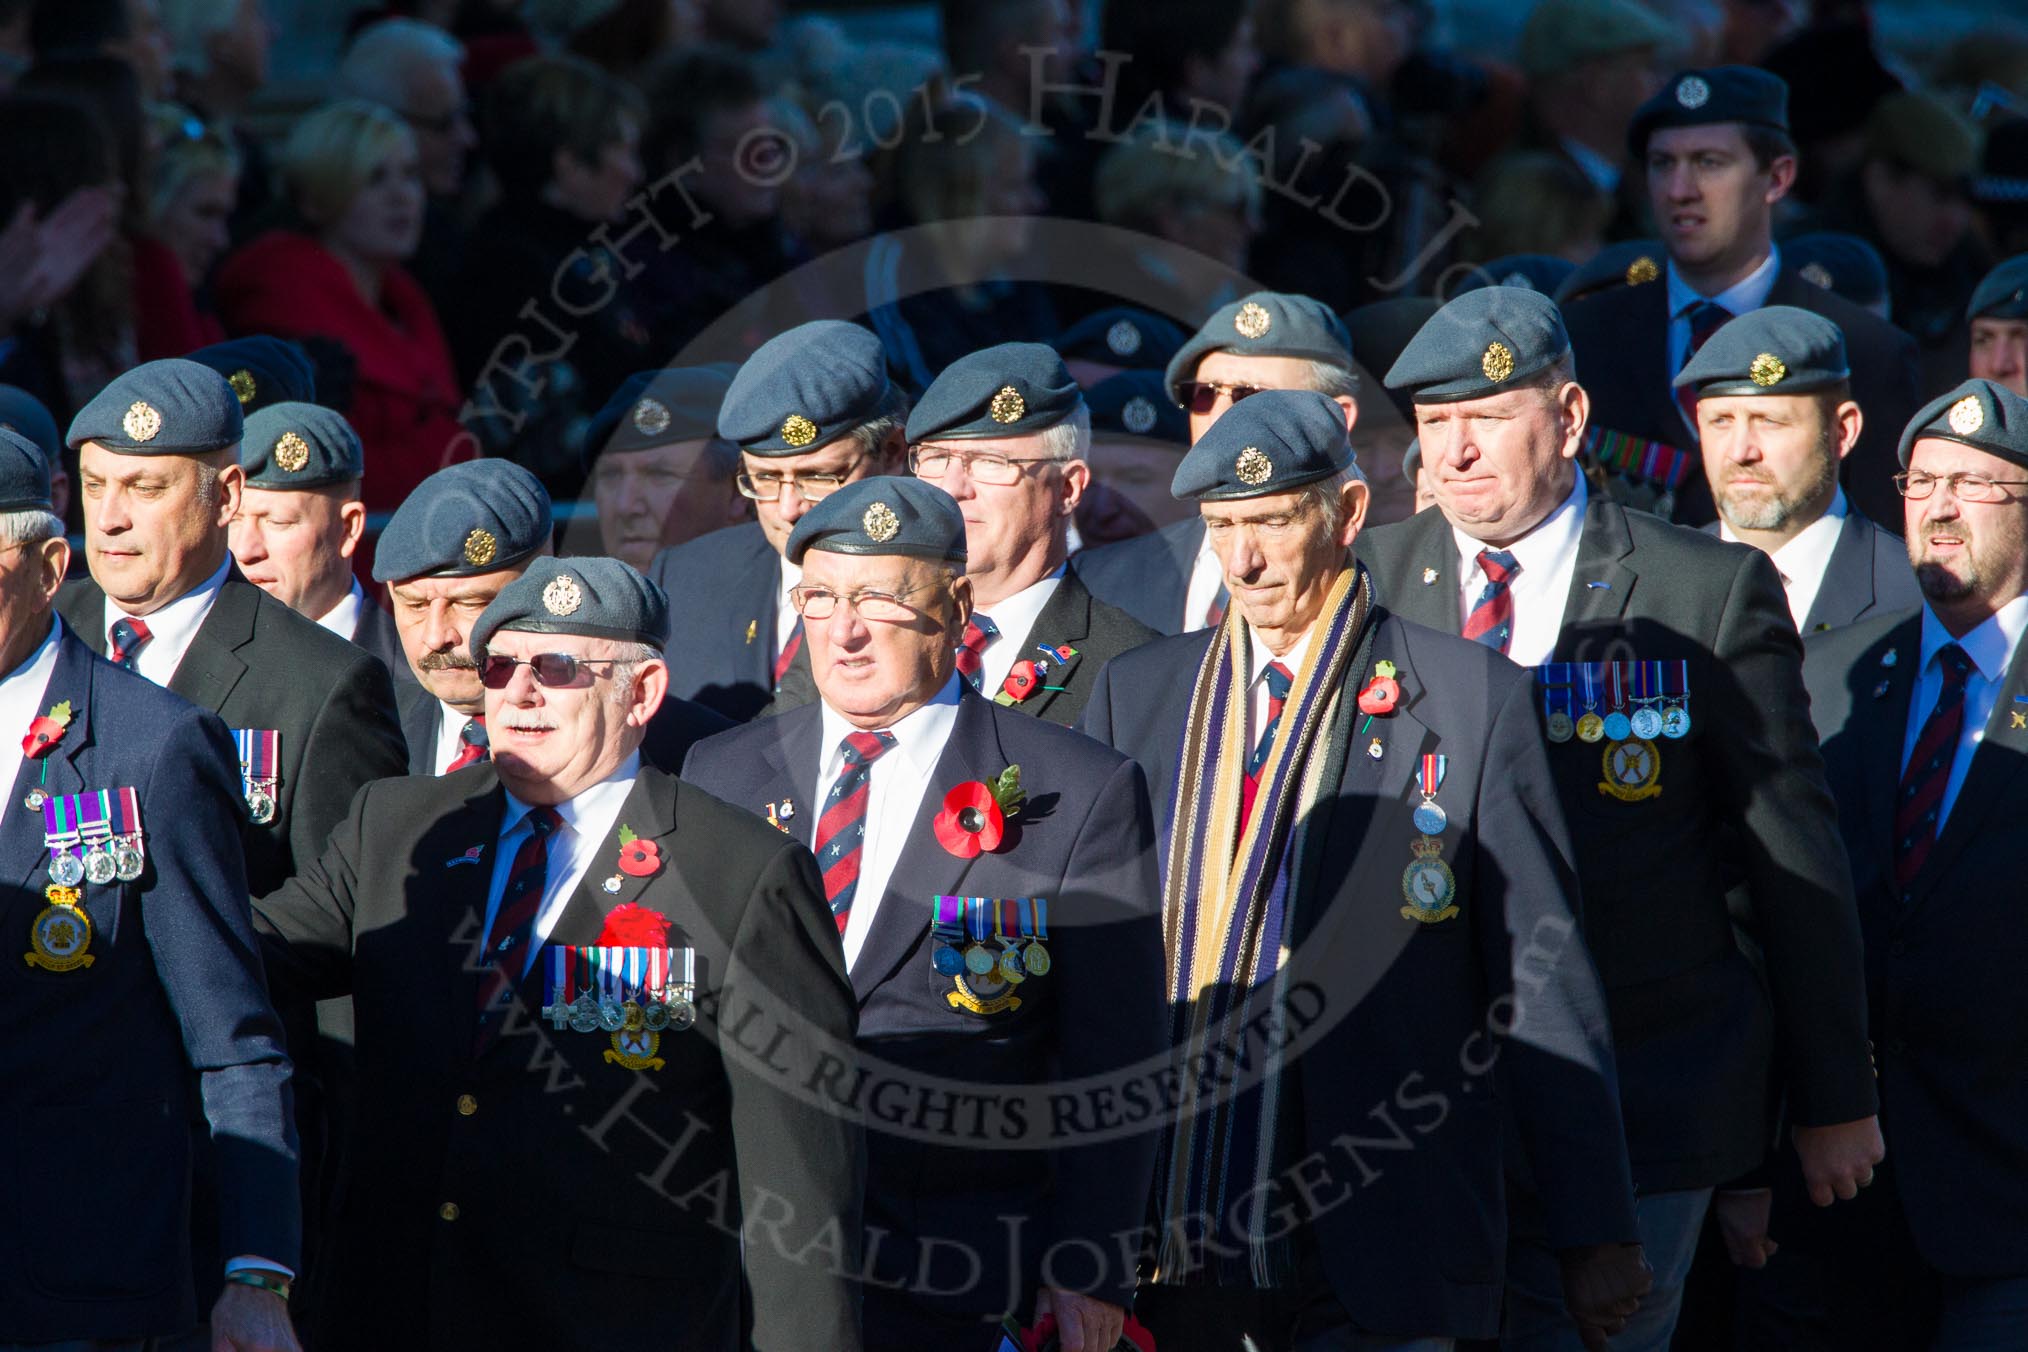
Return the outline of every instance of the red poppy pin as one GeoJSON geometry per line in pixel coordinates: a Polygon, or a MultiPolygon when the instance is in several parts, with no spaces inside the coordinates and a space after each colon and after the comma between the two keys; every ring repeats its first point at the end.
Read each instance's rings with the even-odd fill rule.
{"type": "Polygon", "coordinates": [[[940,844],[955,857],[966,859],[999,849],[1005,837],[1007,820],[1017,814],[1025,798],[1018,766],[1009,766],[992,781],[970,781],[956,786],[945,797],[942,811],[934,818],[933,829],[940,844]]]}
{"type": "Polygon", "coordinates": [[[1396,667],[1391,661],[1382,660],[1374,667],[1375,674],[1358,697],[1357,706],[1360,712],[1369,715],[1387,715],[1393,713],[1402,695],[1396,667]]]}
{"type": "Polygon", "coordinates": [[[1001,703],[1017,703],[1026,699],[1035,691],[1041,679],[1034,661],[1025,659],[1014,664],[1003,682],[1002,694],[1006,697],[1001,703]]]}
{"type": "Polygon", "coordinates": [[[73,716],[72,706],[67,700],[53,706],[47,714],[33,719],[22,741],[23,755],[31,759],[40,759],[49,754],[62,739],[73,716]]]}
{"type": "Polygon", "coordinates": [[[634,903],[626,903],[615,908],[607,915],[596,943],[599,947],[631,947],[660,948],[668,946],[669,917],[650,908],[634,903]]]}
{"type": "Polygon", "coordinates": [[[650,877],[659,871],[662,866],[658,848],[653,841],[642,839],[629,827],[622,823],[618,832],[621,845],[619,865],[621,872],[633,877],[650,877]]]}

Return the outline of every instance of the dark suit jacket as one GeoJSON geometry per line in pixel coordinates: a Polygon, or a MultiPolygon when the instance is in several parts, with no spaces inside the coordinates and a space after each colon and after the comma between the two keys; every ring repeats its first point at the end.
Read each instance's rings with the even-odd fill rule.
{"type": "MultiPolygon", "coordinates": [[[[922,1079],[990,1097],[980,1127],[962,1113],[954,1130],[889,1131],[876,1124],[868,1140],[867,1224],[885,1234],[868,1256],[876,1280],[953,1313],[995,1317],[1034,1296],[1044,1253],[1056,1252],[1055,1278],[1121,1304],[1130,1302],[1135,1274],[1116,1237],[1144,1224],[1152,1165],[1152,1138],[1100,1132],[1123,1124],[1110,1087],[1131,1082],[1163,1047],[1158,877],[1145,782],[1136,765],[1082,737],[965,692],[951,734],[853,971],[863,1071],[877,1084],[899,1082],[911,1102],[922,1079]],[[938,894],[1046,899],[1051,971],[1019,985],[1020,1008],[980,1016],[948,1002],[954,983],[931,968],[930,921],[938,894]],[[1002,850],[962,861],[939,844],[930,826],[949,790],[1019,764],[1029,800],[1002,850]],[[953,1269],[954,1245],[968,1245],[983,1263],[975,1283],[953,1269]],[[1100,1090],[1047,1094],[1089,1076],[1100,1090]],[[1102,1272],[1072,1253],[1106,1255],[1102,1272]],[[1004,1113],[999,1105],[1024,1090],[1026,1098],[1004,1113]],[[920,1262],[932,1276],[925,1285],[912,1277],[920,1262]]],[[[810,705],[701,743],[685,765],[685,778],[753,812],[788,798],[799,840],[814,830],[822,731],[821,706],[810,705]]],[[[1150,1103],[1123,1112],[1126,1126],[1144,1119],[1150,1103]]],[[[896,1096],[865,1089],[871,1104],[896,1096]]]]}
{"type": "MultiPolygon", "coordinates": [[[[1667,283],[1660,279],[1647,284],[1610,288],[1569,305],[1564,311],[1580,381],[1592,396],[1592,425],[1667,444],[1696,455],[1697,442],[1672,396],[1668,363],[1667,283]]],[[[1898,469],[1897,446],[1902,431],[1922,402],[1915,342],[1888,322],[1808,281],[1784,264],[1765,303],[1807,309],[1838,323],[1846,339],[1854,393],[1865,415],[1860,441],[1845,461],[1841,477],[1852,502],[1874,522],[1899,522],[1902,508],[1890,478],[1898,469]]],[[[1702,471],[1694,464],[1677,496],[1675,520],[1698,527],[1715,519],[1715,508],[1702,471]]]]}
{"type": "MultiPolygon", "coordinates": [[[[245,833],[247,882],[254,896],[270,892],[320,852],[358,787],[372,780],[403,773],[405,758],[389,673],[377,659],[300,615],[245,580],[233,567],[167,687],[169,691],[219,715],[231,729],[273,729],[279,733],[280,776],[275,817],[266,825],[250,825],[245,833]]],[[[105,642],[105,595],[94,581],[83,579],[67,583],[59,594],[58,608],[83,641],[102,656],[105,642]]]]}
{"type": "MultiPolygon", "coordinates": [[[[1920,588],[1915,579],[1903,540],[1877,525],[1855,509],[1848,509],[1818,590],[1800,631],[1806,635],[1843,627],[1877,614],[1903,611],[1923,603],[1920,588]]],[[[1715,521],[1703,530],[1716,538],[1719,525],[1715,521]]]]}
{"type": "Polygon", "coordinates": [[[0,818],[0,922],[10,949],[0,968],[0,1073],[7,1085],[0,1144],[10,1161],[0,1237],[0,1344],[170,1336],[196,1320],[192,1243],[194,1129],[208,1122],[218,1176],[204,1209],[220,1221],[212,1250],[298,1263],[297,1167],[281,1028],[269,1001],[253,930],[238,834],[245,817],[233,744],[220,720],[95,657],[73,634],[65,633],[42,707],[69,700],[74,716],[59,745],[42,761],[23,759],[0,818]],[[38,782],[55,795],[129,787],[138,790],[148,867],[137,882],[80,885],[92,928],[91,965],[57,973],[22,960],[48,882],[42,816],[21,804],[38,782]]]}
{"type": "MultiPolygon", "coordinates": [[[[1767,555],[1665,523],[1594,494],[1589,503],[1554,661],[1688,660],[1692,730],[1684,740],[1659,742],[1661,794],[1642,801],[1619,801],[1600,790],[1602,746],[1576,740],[1549,748],[1583,879],[1586,933],[1606,987],[1617,1051],[1626,1132],[1637,1183],[1645,1190],[1700,1187],[1732,1181],[1762,1161],[1768,1141],[1769,1089],[1777,1061],[1790,1117],[1805,1126],[1841,1123],[1871,1115],[1877,1106],[1865,1041],[1861,948],[1850,883],[1801,677],[1800,646],[1777,575],[1767,555]],[[1735,940],[1726,901],[1735,886],[1751,909],[1745,922],[1765,951],[1772,1000],[1735,940]]],[[[1362,534],[1356,546],[1391,609],[1446,633],[1460,630],[1455,537],[1441,512],[1431,508],[1409,520],[1362,534]]]]}
{"type": "MultiPolygon", "coordinates": [[[[645,763],[673,774],[680,768],[692,744],[735,726],[733,722],[705,705],[667,695],[650,722],[641,751],[645,763]]],[[[396,683],[402,734],[406,741],[410,775],[436,775],[435,750],[442,724],[443,705],[418,682],[412,679],[396,683]]]]}
{"type": "MultiPolygon", "coordinates": [[[[759,716],[774,696],[773,664],[776,605],[781,581],[780,560],[758,523],[750,522],[720,530],[659,552],[648,573],[670,598],[670,634],[666,652],[671,671],[671,695],[707,706],[736,723],[759,716]]],[[[783,682],[796,678],[807,685],[809,660],[806,649],[797,653],[783,682]]]]}
{"type": "Polygon", "coordinates": [[[549,935],[548,944],[594,944],[613,909],[634,902],[672,919],[671,942],[697,949],[701,1016],[692,1030],[661,1034],[662,1068],[636,1071],[606,1059],[609,1035],[555,1029],[540,1017],[544,964],[540,953],[494,1043],[474,1058],[483,923],[506,795],[487,763],[445,777],[386,780],[361,791],[323,856],[258,908],[276,981],[316,998],[350,992],[357,1011],[360,1109],[325,1300],[328,1346],[615,1348],[646,1340],[658,1347],[732,1352],[749,1311],[755,1349],[858,1348],[854,1291],[841,1276],[857,1263],[861,1145],[854,1119],[800,1089],[827,1049],[849,1049],[854,1006],[813,858],[750,817],[657,770],[643,768],[613,831],[549,935]],[[603,888],[620,855],[619,824],[659,847],[662,869],[603,888]],[[829,1221],[841,1229],[828,1260],[789,1261],[829,1221]],[[741,1219],[755,1226],[741,1261],[741,1219]]]}
{"type": "MultiPolygon", "coordinates": [[[[1157,633],[1120,609],[1094,598],[1080,579],[1073,562],[1026,637],[1022,657],[1050,661],[1044,687],[1010,708],[1064,727],[1074,724],[1107,661],[1158,637],[1157,633]],[[1044,659],[1038,648],[1045,645],[1053,648],[1068,645],[1078,650],[1067,666],[1054,657],[1044,659]]],[[[766,711],[770,716],[817,701],[815,678],[804,659],[785,674],[783,686],[766,711]]]]}
{"type": "MultiPolygon", "coordinates": [[[[1394,714],[1366,721],[1348,690],[1333,734],[1350,742],[1336,793],[1309,828],[1323,844],[1304,864],[1313,889],[1290,962],[1291,985],[1316,992],[1324,1033],[1296,1063],[1303,1136],[1290,1153],[1319,1152],[1319,1205],[1341,1198],[1312,1223],[1332,1292],[1358,1327],[1425,1336],[1492,1337],[1498,1330],[1505,1231],[1500,1099],[1509,1100],[1552,1209],[1552,1241],[1560,1246],[1631,1240],[1636,1231],[1603,994],[1577,925],[1578,888],[1569,833],[1534,720],[1531,680],[1478,645],[1431,631],[1376,610],[1372,659],[1395,662],[1405,699],[1394,714]],[[1417,770],[1426,751],[1449,758],[1438,801],[1450,815],[1444,858],[1456,875],[1458,916],[1427,926],[1402,915],[1402,874],[1411,862],[1417,770]],[[1398,1121],[1415,1145],[1367,1171],[1333,1142],[1369,1135],[1381,1120],[1398,1121]],[[1497,1076],[1483,1028],[1519,986],[1528,1007],[1525,1028],[1499,1045],[1497,1076]]],[[[1213,633],[1162,639],[1108,666],[1080,728],[1136,758],[1149,773],[1165,850],[1170,834],[1192,688],[1213,633]]]]}
{"type": "Polygon", "coordinates": [[[352,638],[353,642],[379,658],[397,683],[411,671],[392,616],[375,598],[376,585],[365,597],[352,638]]]}
{"type": "Polygon", "coordinates": [[[1171,634],[1182,632],[1189,580],[1204,537],[1203,519],[1192,515],[1149,534],[1078,553],[1075,562],[1078,573],[1095,597],[1120,609],[1158,633],[1171,634]]]}
{"type": "Polygon", "coordinates": [[[1893,819],[1902,754],[1920,662],[1921,611],[1881,616],[1808,640],[1804,670],[1858,895],[1889,1162],[1916,1249],[1946,1275],[1971,1277],[2028,1274],[2028,1179],[2020,1167],[2028,1142],[2028,934],[2021,922],[2028,884],[2017,863],[2019,824],[2028,810],[2028,643],[2018,648],[1965,779],[1927,860],[1905,896],[1896,891],[1893,867],[1893,819]]]}

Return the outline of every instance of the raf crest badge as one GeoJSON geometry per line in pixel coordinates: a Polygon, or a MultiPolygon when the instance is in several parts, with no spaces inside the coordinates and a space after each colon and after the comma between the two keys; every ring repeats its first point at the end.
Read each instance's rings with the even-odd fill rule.
{"type": "Polygon", "coordinates": [[[862,517],[862,527],[868,537],[874,542],[883,544],[894,539],[899,532],[901,523],[898,516],[886,502],[874,502],[866,510],[862,517]]]}
{"type": "Polygon", "coordinates": [[[482,567],[491,563],[497,555],[497,539],[492,533],[482,528],[473,528],[463,542],[463,558],[468,565],[482,567]]]}

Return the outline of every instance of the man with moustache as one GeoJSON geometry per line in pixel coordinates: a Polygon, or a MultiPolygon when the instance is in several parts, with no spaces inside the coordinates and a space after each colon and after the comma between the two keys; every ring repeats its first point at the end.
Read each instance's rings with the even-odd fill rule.
{"type": "Polygon", "coordinates": [[[624,382],[591,421],[583,442],[591,462],[590,483],[603,551],[641,570],[650,567],[657,553],[745,519],[748,505],[733,483],[738,467],[738,451],[716,434],[716,421],[735,368],[729,363],[637,373],[624,382]]]}
{"type": "Polygon", "coordinates": [[[1903,542],[1852,507],[1838,481],[1838,467],[1860,436],[1863,416],[1852,392],[1843,334],[1821,315],[1785,306],[1768,306],[1726,323],[1687,364],[1675,384],[1693,394],[1706,478],[1715,496],[1720,519],[1706,531],[1766,552],[1778,571],[1796,628],[1804,634],[1837,628],[1874,614],[1907,609],[1920,599],[1903,542]]]}
{"type": "Polygon", "coordinates": [[[1972,378],[1990,380],[2019,394],[2028,395],[2028,253],[2004,260],[1981,280],[1968,303],[1966,312],[1969,329],[1968,373],[1972,378]]]}

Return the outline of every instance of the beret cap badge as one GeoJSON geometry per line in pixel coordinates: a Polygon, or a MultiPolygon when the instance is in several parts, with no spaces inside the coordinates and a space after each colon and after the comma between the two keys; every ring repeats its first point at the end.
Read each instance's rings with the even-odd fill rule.
{"type": "Polygon", "coordinates": [[[145,401],[137,400],[129,407],[123,418],[122,425],[129,438],[136,442],[148,442],[158,435],[162,426],[162,419],[158,411],[145,401]]]}
{"type": "Polygon", "coordinates": [[[300,471],[307,465],[310,458],[310,446],[297,432],[291,431],[283,434],[274,445],[273,458],[277,466],[286,472],[293,473],[300,471]]]}
{"type": "Polygon", "coordinates": [[[1272,328],[1272,316],[1265,307],[1255,302],[1249,302],[1241,306],[1233,321],[1235,331],[1243,337],[1256,340],[1265,336],[1272,328]]]}
{"type": "Polygon", "coordinates": [[[636,431],[644,436],[658,436],[671,426],[672,416],[667,406],[660,401],[652,398],[642,398],[632,410],[631,421],[636,431]]]}
{"type": "Polygon", "coordinates": [[[815,441],[818,430],[816,424],[800,413],[789,415],[782,424],[780,430],[780,438],[784,444],[793,447],[805,447],[815,441]]]}
{"type": "Polygon", "coordinates": [[[257,388],[255,379],[249,370],[242,368],[232,372],[228,378],[230,388],[242,406],[252,403],[257,394],[257,388]]]}
{"type": "Polygon", "coordinates": [[[482,528],[474,528],[466,536],[463,546],[463,557],[468,565],[483,567],[493,561],[497,552],[497,539],[492,533],[482,528]]]}
{"type": "Polygon", "coordinates": [[[1972,435],[1981,430],[1985,423],[1984,411],[1976,396],[1968,395],[1953,403],[1948,412],[1948,422],[1952,431],[1960,435],[1972,435]]]}
{"type": "Polygon", "coordinates": [[[1273,462],[1257,447],[1249,446],[1244,449],[1235,461],[1234,470],[1235,477],[1244,485],[1254,487],[1266,482],[1274,473],[1273,462]]]}
{"type": "Polygon", "coordinates": [[[1788,375],[1788,368],[1780,358],[1771,353],[1763,352],[1754,358],[1749,367],[1749,376],[1755,385],[1763,387],[1770,387],[1782,381],[1788,375]]]}
{"type": "Polygon", "coordinates": [[[1711,92],[1708,83],[1700,77],[1691,74],[1678,82],[1675,92],[1676,101],[1684,108],[1694,110],[1702,107],[1708,102],[1711,92]]]}
{"type": "Polygon", "coordinates": [[[988,408],[989,415],[995,422],[1005,425],[1019,421],[1026,414],[1026,402],[1020,392],[1012,385],[1003,387],[993,395],[988,408]]]}
{"type": "Polygon", "coordinates": [[[1486,379],[1495,383],[1503,382],[1513,374],[1515,361],[1512,351],[1503,343],[1496,341],[1488,345],[1482,357],[1481,368],[1486,379]]]}
{"type": "Polygon", "coordinates": [[[1126,357],[1134,355],[1142,346],[1142,337],[1138,328],[1130,320],[1122,318],[1110,325],[1106,334],[1106,343],[1109,350],[1117,356],[1126,357]]]}
{"type": "Polygon", "coordinates": [[[1826,290],[1832,289],[1835,280],[1829,270],[1820,262],[1814,260],[1801,267],[1798,274],[1802,279],[1826,290]]]}
{"type": "Polygon", "coordinates": [[[898,516],[887,503],[876,501],[868,507],[862,517],[861,525],[867,536],[876,543],[888,543],[899,533],[901,523],[898,516]]]}
{"type": "Polygon", "coordinates": [[[1645,284],[1657,280],[1660,275],[1659,266],[1651,256],[1644,254],[1635,258],[1628,264],[1625,274],[1625,283],[1630,286],[1645,284]]]}
{"type": "Polygon", "coordinates": [[[1144,435],[1155,427],[1158,419],[1158,413],[1152,402],[1143,396],[1135,395],[1126,402],[1121,411],[1121,421],[1128,431],[1136,435],[1144,435]]]}
{"type": "Polygon", "coordinates": [[[561,617],[573,614],[580,608],[583,599],[581,588],[571,575],[564,573],[553,578],[544,588],[542,595],[543,606],[551,615],[561,617]]]}

